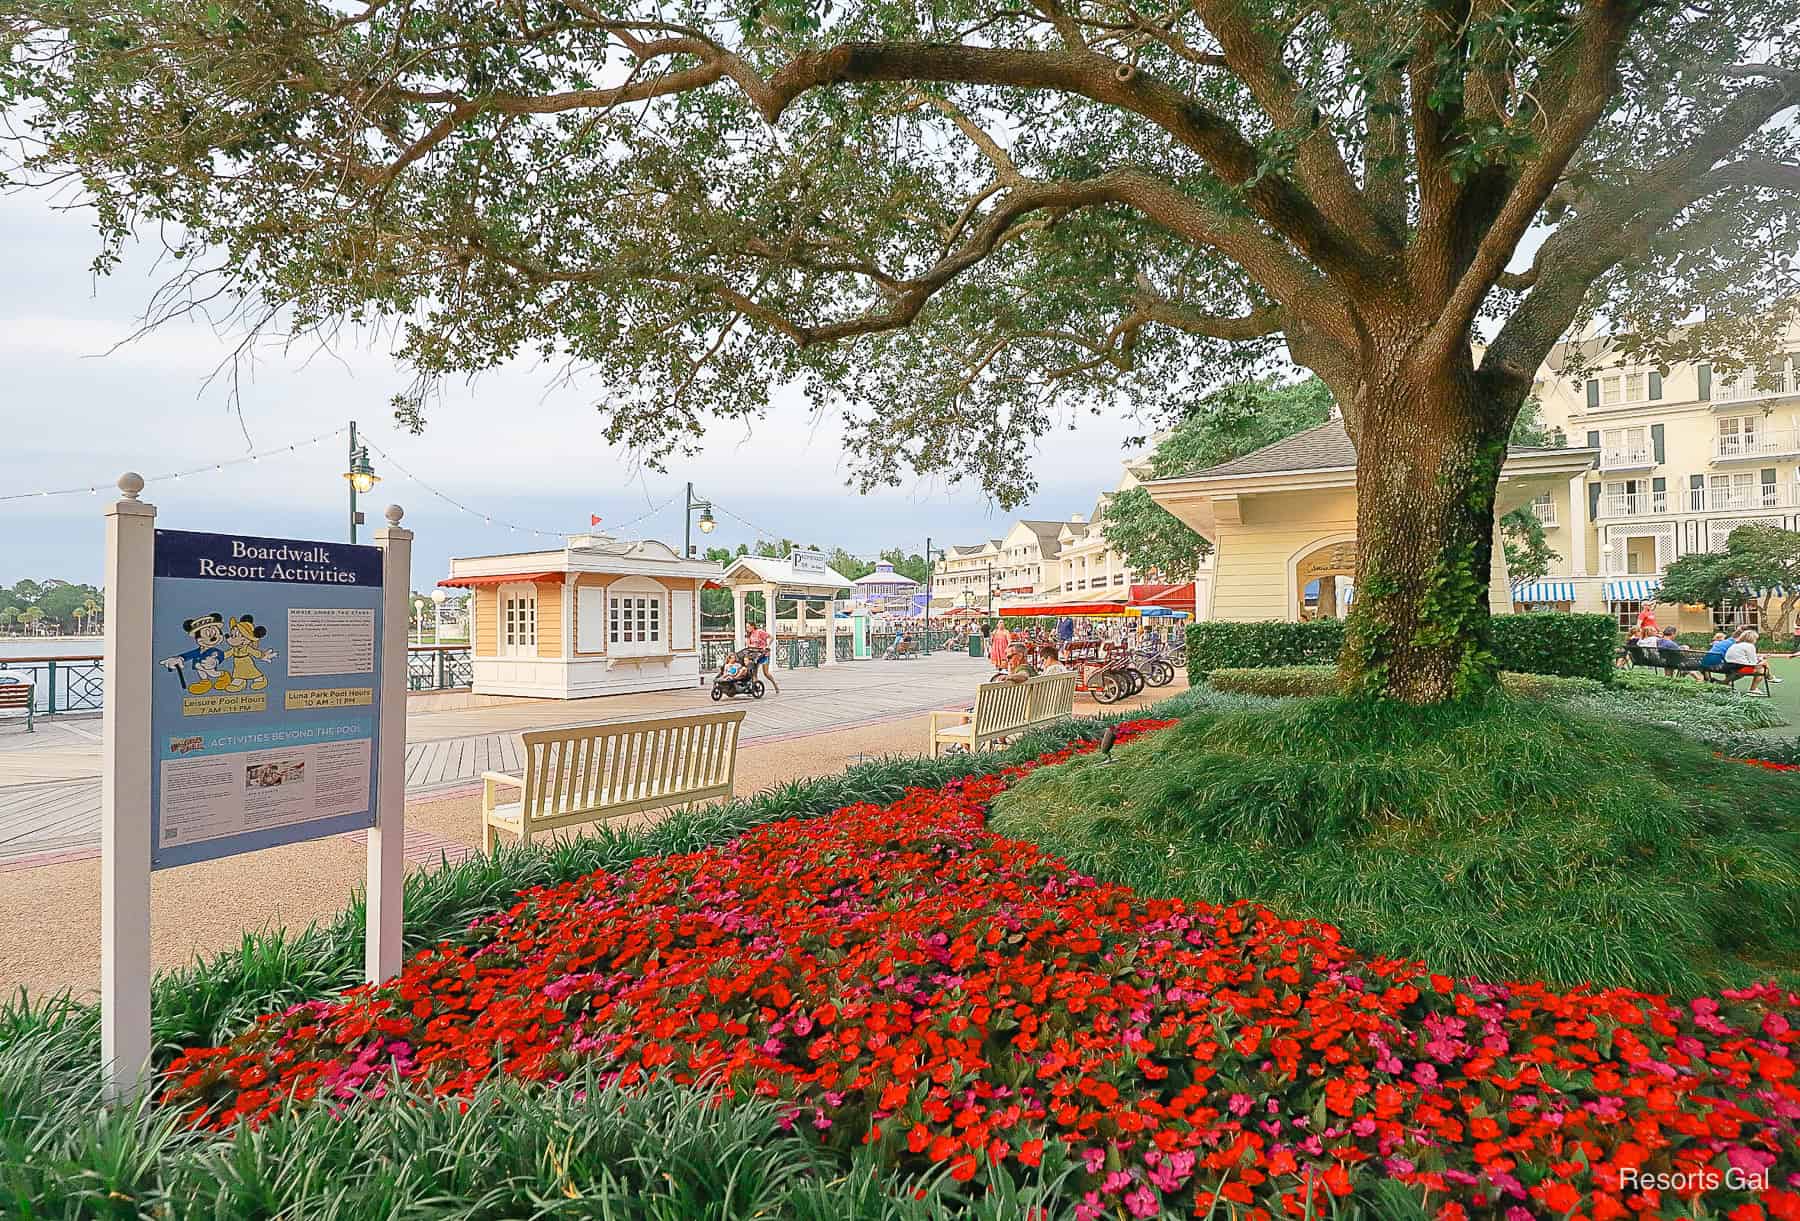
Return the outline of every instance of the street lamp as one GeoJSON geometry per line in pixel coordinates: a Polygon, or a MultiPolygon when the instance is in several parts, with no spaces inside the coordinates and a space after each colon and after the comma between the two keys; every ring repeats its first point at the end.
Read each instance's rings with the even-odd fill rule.
{"type": "Polygon", "coordinates": [[[375,473],[369,458],[367,446],[358,446],[355,421],[351,421],[349,427],[349,465],[343,476],[349,484],[350,508],[350,541],[353,545],[357,540],[357,527],[363,522],[363,515],[357,510],[357,498],[359,493],[367,494],[381,479],[375,473]]]}
{"type": "Polygon", "coordinates": [[[442,610],[447,599],[447,592],[441,588],[433,589],[431,598],[435,606],[433,644],[441,643],[442,610]]]}
{"type": "Polygon", "coordinates": [[[711,534],[717,526],[712,513],[710,502],[695,499],[693,483],[686,484],[684,530],[684,558],[692,558],[694,549],[691,539],[692,529],[695,523],[693,515],[697,509],[700,514],[697,525],[703,534],[711,534]]]}
{"type": "Polygon", "coordinates": [[[427,600],[421,597],[414,600],[417,625],[417,638],[415,643],[423,644],[423,618],[427,600]]]}

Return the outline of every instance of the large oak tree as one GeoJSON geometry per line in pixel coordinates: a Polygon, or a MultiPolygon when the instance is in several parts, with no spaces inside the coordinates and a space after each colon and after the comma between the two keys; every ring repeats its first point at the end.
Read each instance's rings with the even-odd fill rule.
{"type": "Polygon", "coordinates": [[[1485,688],[1493,670],[1484,642],[1496,475],[1512,420],[1544,355],[1575,321],[1601,311],[1642,358],[1757,356],[1789,291],[1800,168],[1789,110],[1800,98],[1795,0],[1377,0],[940,0],[370,0],[7,0],[3,91],[22,141],[15,180],[75,183],[100,217],[106,267],[131,233],[157,235],[189,262],[151,307],[152,319],[229,302],[250,322],[308,330],[387,323],[419,379],[399,408],[416,420],[436,381],[536,352],[599,378],[610,437],[662,454],[691,443],[714,418],[755,415],[782,384],[847,408],[865,483],[911,469],[974,476],[1009,504],[1029,490],[1029,439],[1079,408],[1175,410],[1282,348],[1331,387],[1359,451],[1359,593],[1343,666],[1367,690],[1423,703],[1485,688]]]}

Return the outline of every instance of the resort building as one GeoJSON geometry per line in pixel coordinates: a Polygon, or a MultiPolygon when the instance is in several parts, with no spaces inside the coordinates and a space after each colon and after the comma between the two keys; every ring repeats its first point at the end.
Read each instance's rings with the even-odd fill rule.
{"type": "MultiPolygon", "coordinates": [[[[1353,600],[1356,565],[1356,452],[1340,420],[1333,420],[1228,462],[1182,476],[1145,481],[1155,501],[1215,545],[1209,580],[1196,583],[1196,614],[1200,619],[1297,621],[1318,614],[1340,618],[1353,600]]],[[[1512,449],[1502,470],[1498,511],[1502,514],[1546,495],[1566,494],[1594,462],[1597,453],[1589,448],[1512,449]]],[[[1488,600],[1496,613],[1511,610],[1514,603],[1498,538],[1488,600]]]]}
{"type": "Polygon", "coordinates": [[[998,606],[998,591],[997,570],[1003,569],[1000,559],[1002,539],[991,539],[981,543],[966,545],[952,545],[944,550],[942,557],[933,563],[933,594],[958,606],[967,605],[987,611],[998,606]]]}
{"type": "Polygon", "coordinates": [[[722,576],[717,563],[683,558],[659,541],[622,542],[603,535],[578,535],[557,550],[455,558],[443,586],[471,591],[473,689],[476,694],[570,698],[695,686],[699,681],[699,589],[722,576]]]}
{"type": "Polygon", "coordinates": [[[1732,529],[1749,523],[1800,529],[1800,325],[1789,330],[1789,352],[1764,369],[1725,373],[1704,360],[1663,371],[1627,360],[1599,338],[1558,346],[1535,381],[1544,420],[1575,444],[1599,451],[1595,468],[1572,478],[1566,488],[1547,489],[1532,502],[1552,548],[1562,556],[1550,579],[1517,589],[1518,605],[1609,612],[1632,624],[1645,602],[1653,605],[1659,622],[1690,630],[1756,625],[1757,607],[1718,609],[1666,606],[1659,601],[1660,576],[1674,559],[1690,553],[1722,550],[1732,529]],[[1587,369],[1578,382],[1568,374],[1578,354],[1587,369]]]}

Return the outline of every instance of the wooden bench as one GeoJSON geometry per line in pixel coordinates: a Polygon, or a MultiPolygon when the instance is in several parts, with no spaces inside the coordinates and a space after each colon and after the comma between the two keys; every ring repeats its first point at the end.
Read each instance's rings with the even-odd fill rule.
{"type": "Polygon", "coordinates": [[[492,853],[503,829],[527,844],[534,835],[647,810],[733,796],[736,754],[744,709],[528,731],[522,735],[526,760],[522,778],[499,772],[485,772],[482,810],[484,849],[492,853]],[[495,800],[501,786],[519,790],[519,800],[502,804],[495,800]]]}
{"type": "Polygon", "coordinates": [[[927,747],[934,758],[944,745],[955,745],[974,752],[1033,728],[1041,727],[1072,715],[1077,676],[1073,672],[1039,676],[1020,683],[996,681],[979,685],[973,710],[940,710],[931,712],[927,747]]]}
{"type": "Polygon", "coordinates": [[[34,685],[27,683],[13,683],[0,684],[0,711],[15,710],[23,712],[26,733],[34,733],[34,685]]]}

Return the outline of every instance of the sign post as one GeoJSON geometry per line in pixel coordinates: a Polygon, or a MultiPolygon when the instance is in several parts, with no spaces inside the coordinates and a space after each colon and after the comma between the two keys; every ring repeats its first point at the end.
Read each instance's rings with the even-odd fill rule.
{"type": "Polygon", "coordinates": [[[382,667],[379,700],[391,714],[380,719],[378,726],[375,817],[368,837],[365,969],[368,982],[379,983],[399,972],[402,950],[404,875],[403,833],[407,683],[406,602],[409,595],[412,532],[399,526],[404,511],[395,504],[385,510],[386,525],[375,532],[376,545],[382,550],[384,602],[382,652],[400,662],[382,667]]]}
{"type": "Polygon", "coordinates": [[[126,473],[117,482],[122,497],[107,508],[104,583],[109,606],[104,628],[105,680],[102,775],[102,897],[101,1019],[102,1059],[108,1098],[121,1101],[135,1094],[148,1072],[151,1049],[149,998],[150,973],[150,811],[152,788],[151,684],[153,677],[151,615],[156,509],[138,499],[145,482],[137,473],[126,473]]]}
{"type": "Polygon", "coordinates": [[[138,501],[142,478],[129,474],[119,481],[124,497],[108,509],[106,699],[103,823],[102,1038],[109,1098],[127,1100],[147,1084],[150,1050],[150,872],[356,830],[369,831],[366,974],[375,983],[398,971],[402,944],[404,756],[410,532],[399,527],[403,511],[391,505],[376,547],[154,529],[155,509],[138,501]]]}

